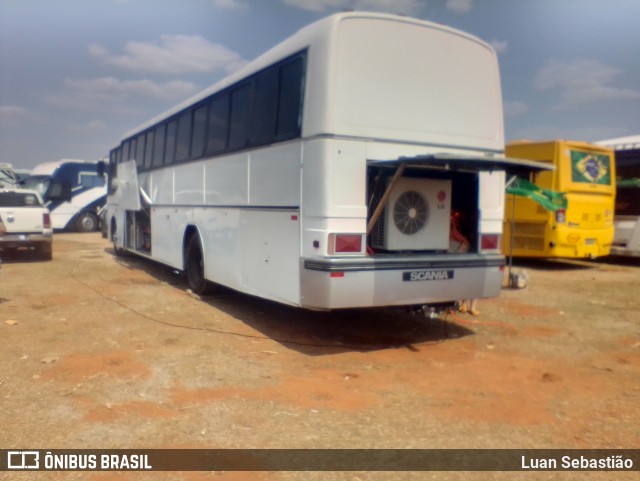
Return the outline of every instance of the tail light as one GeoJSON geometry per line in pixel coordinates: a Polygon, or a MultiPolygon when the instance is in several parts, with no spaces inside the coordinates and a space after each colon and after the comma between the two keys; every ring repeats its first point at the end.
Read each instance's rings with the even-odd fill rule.
{"type": "Polygon", "coordinates": [[[501,234],[481,234],[480,239],[480,246],[481,252],[499,252],[501,249],[501,234]]]}
{"type": "Polygon", "coordinates": [[[566,221],[566,213],[565,209],[561,209],[557,210],[555,215],[556,219],[556,223],[560,224],[564,224],[566,221]]]}
{"type": "Polygon", "coordinates": [[[362,253],[362,235],[358,234],[329,234],[328,251],[329,255],[338,254],[345,254],[362,253]]]}
{"type": "Polygon", "coordinates": [[[50,214],[48,213],[44,213],[43,216],[43,227],[46,229],[50,229],[51,227],[51,223],[50,214]]]}

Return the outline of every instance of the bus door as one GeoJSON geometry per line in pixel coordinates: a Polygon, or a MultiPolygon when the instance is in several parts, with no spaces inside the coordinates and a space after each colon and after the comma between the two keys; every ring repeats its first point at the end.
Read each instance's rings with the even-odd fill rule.
{"type": "Polygon", "coordinates": [[[138,250],[136,246],[144,244],[140,240],[137,234],[137,221],[140,215],[142,209],[137,173],[137,168],[135,160],[130,160],[117,165],[117,171],[118,187],[114,193],[114,203],[117,207],[116,217],[117,219],[117,226],[115,234],[117,244],[130,249],[138,250]]]}

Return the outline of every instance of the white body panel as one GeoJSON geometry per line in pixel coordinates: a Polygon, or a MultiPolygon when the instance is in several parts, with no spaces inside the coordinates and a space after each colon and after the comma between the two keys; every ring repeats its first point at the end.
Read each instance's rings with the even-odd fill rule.
{"type": "Polygon", "coordinates": [[[619,215],[614,218],[615,231],[613,244],[611,248],[611,254],[616,255],[640,256],[640,217],[636,216],[625,216],[619,215]]]}
{"type": "Polygon", "coordinates": [[[479,172],[479,200],[480,222],[479,231],[483,233],[502,233],[504,215],[505,197],[505,171],[494,171],[490,172],[479,172]]]}

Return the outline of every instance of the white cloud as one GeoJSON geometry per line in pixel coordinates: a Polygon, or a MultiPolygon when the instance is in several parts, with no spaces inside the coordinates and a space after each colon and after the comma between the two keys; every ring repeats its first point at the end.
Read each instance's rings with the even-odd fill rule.
{"type": "Polygon", "coordinates": [[[504,112],[505,116],[509,117],[513,117],[523,115],[529,111],[529,107],[526,103],[519,101],[513,101],[509,102],[505,102],[504,107],[504,112]]]}
{"type": "Polygon", "coordinates": [[[248,8],[248,5],[242,0],[212,0],[215,7],[226,10],[244,10],[248,8]]]}
{"type": "Polygon", "coordinates": [[[64,82],[67,92],[60,95],[50,95],[45,98],[46,103],[54,106],[84,110],[97,110],[123,114],[137,114],[141,111],[134,106],[145,100],[160,99],[164,101],[175,101],[183,99],[197,92],[199,88],[193,83],[182,81],[156,82],[144,79],[123,81],[113,77],[104,77],[95,79],[77,79],[67,78],[64,82]]]}
{"type": "Polygon", "coordinates": [[[620,88],[613,85],[616,78],[620,75],[621,71],[598,60],[590,59],[575,59],[564,61],[556,59],[550,59],[543,68],[538,71],[534,78],[534,86],[540,90],[559,90],[560,101],[557,108],[568,108],[591,103],[614,100],[640,100],[640,90],[628,88],[620,88]]]}
{"type": "Polygon", "coordinates": [[[89,46],[89,53],[106,64],[135,72],[144,72],[178,74],[205,72],[220,70],[230,73],[240,68],[246,63],[240,55],[222,45],[212,43],[200,36],[174,35],[163,35],[158,43],[129,41],[125,46],[123,55],[114,54],[101,45],[93,44],[89,46]]]}
{"type": "Polygon", "coordinates": [[[0,105],[0,116],[3,118],[23,118],[28,115],[28,109],[19,106],[9,105],[0,105]]]}
{"type": "Polygon", "coordinates": [[[315,12],[323,12],[334,9],[347,8],[347,4],[352,3],[347,0],[280,0],[285,4],[289,6],[315,12]]]}
{"type": "Polygon", "coordinates": [[[503,53],[507,50],[508,46],[508,41],[492,40],[489,44],[494,48],[497,53],[503,53]]]}
{"type": "Polygon", "coordinates": [[[21,125],[31,117],[31,112],[25,108],[19,106],[13,105],[0,105],[0,124],[5,127],[13,126],[17,126],[21,125]]]}
{"type": "Polygon", "coordinates": [[[447,0],[446,4],[446,8],[458,14],[465,14],[472,10],[473,5],[472,4],[472,0],[447,0]]]}
{"type": "Polygon", "coordinates": [[[317,12],[323,12],[348,9],[366,11],[364,10],[411,15],[417,14],[420,9],[424,7],[426,2],[423,0],[280,0],[285,4],[300,9],[317,12]]]}
{"type": "Polygon", "coordinates": [[[108,125],[104,122],[100,120],[96,120],[85,123],[72,123],[67,126],[68,130],[76,133],[89,134],[98,132],[102,132],[108,130],[108,125]]]}

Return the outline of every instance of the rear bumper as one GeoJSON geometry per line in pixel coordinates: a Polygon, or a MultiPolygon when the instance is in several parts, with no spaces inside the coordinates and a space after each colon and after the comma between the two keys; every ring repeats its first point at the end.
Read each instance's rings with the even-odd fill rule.
{"type": "Polygon", "coordinates": [[[374,307],[447,303],[466,298],[486,298],[499,296],[505,261],[502,255],[484,255],[466,254],[462,255],[392,256],[379,255],[372,257],[344,258],[331,257],[303,259],[301,278],[301,305],[308,308],[323,309],[334,309],[358,307],[374,307]]]}
{"type": "Polygon", "coordinates": [[[0,238],[0,249],[37,248],[44,251],[51,250],[52,237],[52,233],[8,233],[1,237],[0,238]]]}

